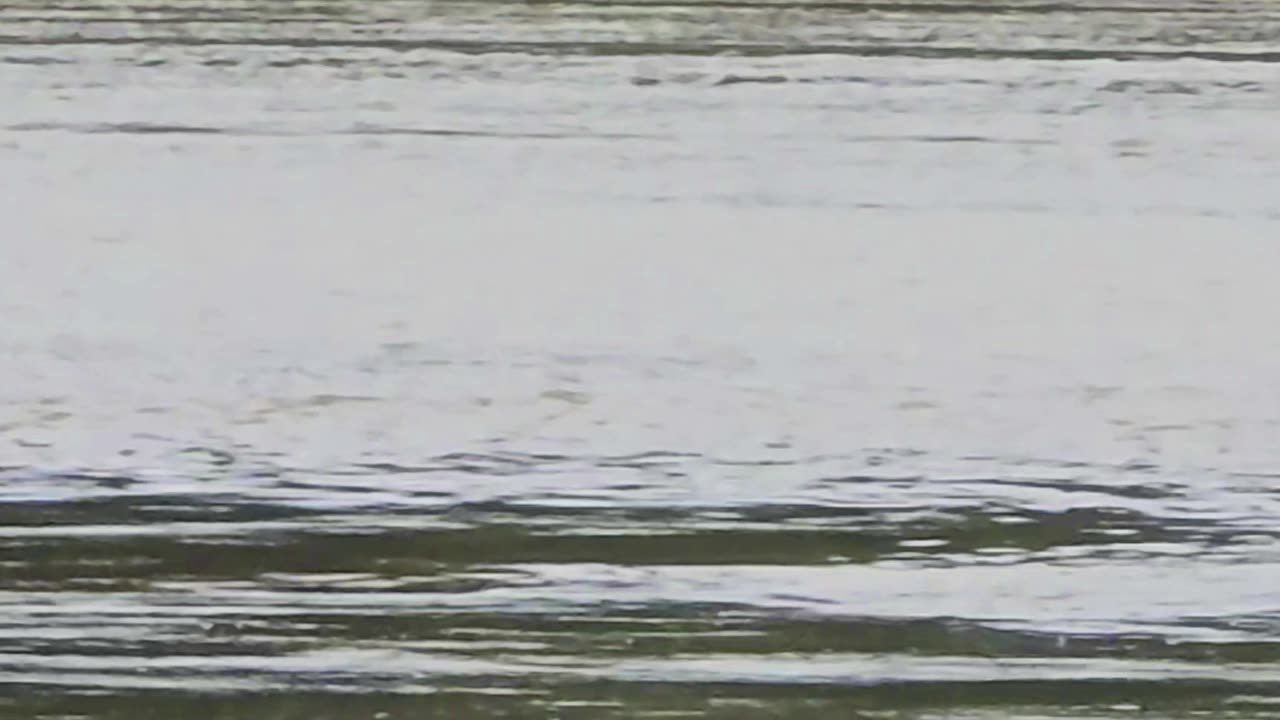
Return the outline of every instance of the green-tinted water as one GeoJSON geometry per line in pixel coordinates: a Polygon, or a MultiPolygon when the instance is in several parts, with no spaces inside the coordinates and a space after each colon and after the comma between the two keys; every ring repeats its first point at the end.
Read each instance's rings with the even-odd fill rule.
{"type": "Polygon", "coordinates": [[[66,718],[1262,718],[1280,714],[1279,331],[1275,329],[1280,7],[1273,3],[449,2],[20,2],[0,8],[0,717],[66,718]]]}

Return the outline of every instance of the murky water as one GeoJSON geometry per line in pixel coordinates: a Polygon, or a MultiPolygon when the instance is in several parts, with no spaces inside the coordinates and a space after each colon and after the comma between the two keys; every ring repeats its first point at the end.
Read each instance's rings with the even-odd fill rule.
{"type": "Polygon", "coordinates": [[[1273,269],[1280,265],[1280,5],[1270,2],[799,2],[695,0],[544,3],[20,0],[0,10],[0,716],[53,718],[762,717],[808,718],[1261,717],[1280,715],[1280,303],[1273,269]]]}

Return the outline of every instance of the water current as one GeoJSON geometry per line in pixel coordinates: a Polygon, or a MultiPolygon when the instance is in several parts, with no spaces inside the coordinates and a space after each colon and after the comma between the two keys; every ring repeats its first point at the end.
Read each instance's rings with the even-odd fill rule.
{"type": "Polygon", "coordinates": [[[1280,297],[1273,270],[1280,262],[1280,4],[1260,1],[464,0],[11,0],[0,5],[0,716],[20,718],[1260,718],[1280,715],[1280,297]]]}

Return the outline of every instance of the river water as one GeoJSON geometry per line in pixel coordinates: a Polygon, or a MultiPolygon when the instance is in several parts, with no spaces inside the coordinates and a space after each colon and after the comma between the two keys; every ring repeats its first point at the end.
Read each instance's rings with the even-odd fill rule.
{"type": "Polygon", "coordinates": [[[1268,1],[569,0],[565,2],[18,0],[0,8],[0,716],[20,718],[1060,718],[1275,717],[1280,709],[1280,298],[1273,269],[1280,265],[1280,6],[1268,1]]]}

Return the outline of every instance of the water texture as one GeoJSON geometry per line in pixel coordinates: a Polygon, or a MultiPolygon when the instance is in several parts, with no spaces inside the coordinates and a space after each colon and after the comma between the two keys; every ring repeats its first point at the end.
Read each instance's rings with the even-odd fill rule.
{"type": "Polygon", "coordinates": [[[1280,5],[1270,2],[898,2],[734,0],[77,2],[20,0],[0,6],[0,716],[20,718],[1260,718],[1280,716],[1280,305],[1273,270],[1280,262],[1280,5]]]}

